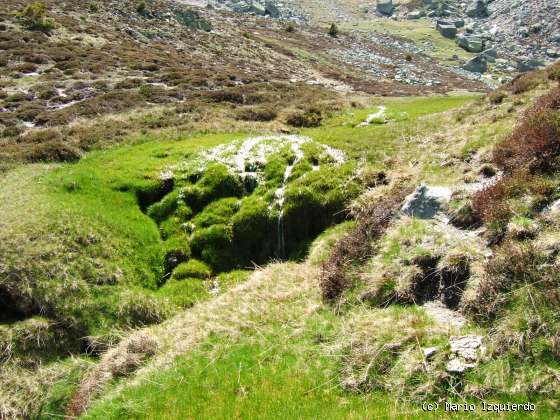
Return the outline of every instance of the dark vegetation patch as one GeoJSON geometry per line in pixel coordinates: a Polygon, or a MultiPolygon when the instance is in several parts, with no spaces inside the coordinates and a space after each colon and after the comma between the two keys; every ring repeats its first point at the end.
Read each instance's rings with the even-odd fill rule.
{"type": "Polygon", "coordinates": [[[237,114],[237,118],[246,121],[256,121],[265,122],[272,121],[276,119],[278,114],[272,107],[268,106],[258,107],[242,108],[237,114]]]}
{"type": "Polygon", "coordinates": [[[307,127],[319,127],[323,120],[323,111],[317,108],[313,107],[302,111],[298,111],[288,116],[286,120],[287,124],[291,125],[291,126],[300,128],[307,127]]]}
{"type": "Polygon", "coordinates": [[[560,349],[558,339],[560,332],[560,319],[557,309],[560,299],[559,291],[560,281],[557,258],[557,249],[553,252],[544,249],[536,242],[527,242],[507,241],[496,249],[494,258],[486,264],[484,276],[480,281],[476,295],[461,304],[462,311],[482,325],[493,328],[496,357],[507,353],[517,359],[513,364],[526,363],[536,363],[535,369],[541,370],[540,363],[548,364],[560,356],[560,349]]]}
{"type": "Polygon", "coordinates": [[[38,1],[29,4],[16,14],[17,19],[21,21],[22,25],[29,30],[34,30],[48,33],[53,29],[55,25],[52,19],[47,16],[47,5],[43,1],[38,1]]]}
{"type": "Polygon", "coordinates": [[[354,230],[337,242],[330,257],[322,266],[320,282],[323,299],[328,302],[335,302],[343,295],[344,291],[353,286],[351,271],[352,266],[363,262],[375,253],[375,247],[374,242],[381,237],[392,219],[400,209],[405,198],[412,190],[403,185],[399,185],[383,198],[378,201],[360,209],[355,216],[358,223],[354,230]]]}
{"type": "Polygon", "coordinates": [[[546,177],[560,169],[560,88],[553,88],[550,92],[537,99],[534,103],[524,114],[510,136],[496,146],[493,155],[493,161],[504,172],[504,176],[495,184],[475,194],[473,198],[473,207],[475,211],[485,222],[503,230],[513,213],[510,203],[512,199],[519,198],[528,195],[533,197],[533,210],[540,211],[552,198],[557,185],[546,177]]]}

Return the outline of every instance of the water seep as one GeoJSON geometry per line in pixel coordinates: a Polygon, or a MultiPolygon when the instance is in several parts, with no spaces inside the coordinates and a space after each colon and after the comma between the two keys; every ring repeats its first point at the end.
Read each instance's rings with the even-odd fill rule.
{"type": "Polygon", "coordinates": [[[378,107],[378,111],[375,113],[368,115],[368,116],[365,121],[358,125],[358,127],[361,127],[370,125],[373,121],[381,119],[385,120],[386,106],[382,105],[378,107]]]}
{"type": "MultiPolygon", "coordinates": [[[[263,180],[265,167],[271,155],[279,152],[282,148],[289,146],[294,155],[294,159],[287,166],[284,172],[282,184],[275,192],[273,201],[269,206],[269,211],[278,210],[278,243],[277,258],[285,258],[284,221],[284,207],[286,187],[296,165],[306,157],[302,146],[313,141],[310,137],[295,135],[275,135],[254,137],[241,141],[223,144],[201,153],[196,158],[165,169],[160,176],[161,180],[173,178],[175,172],[187,171],[189,170],[202,173],[209,163],[215,162],[225,165],[234,173],[241,177],[245,185],[257,185],[263,180]]],[[[323,153],[329,157],[336,166],[346,162],[346,156],[342,151],[323,144],[317,144],[323,149],[323,153]]],[[[316,164],[311,167],[314,172],[320,170],[320,165],[316,164]]]]}

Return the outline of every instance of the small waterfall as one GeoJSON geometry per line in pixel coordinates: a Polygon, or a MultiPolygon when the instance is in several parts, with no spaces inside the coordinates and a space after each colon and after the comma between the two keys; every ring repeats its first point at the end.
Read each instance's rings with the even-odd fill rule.
{"type": "MultiPolygon", "coordinates": [[[[251,194],[264,179],[264,172],[270,156],[280,151],[285,147],[289,145],[294,155],[294,160],[288,164],[284,172],[282,184],[275,192],[274,197],[268,208],[270,212],[278,210],[276,257],[280,259],[285,259],[287,255],[286,244],[286,230],[284,213],[285,193],[288,181],[292,175],[294,167],[306,157],[302,148],[304,144],[313,142],[312,138],[295,135],[272,135],[248,138],[242,141],[236,141],[219,145],[211,149],[203,151],[194,158],[189,159],[168,168],[166,173],[172,174],[176,172],[180,174],[186,172],[193,172],[202,173],[210,162],[220,163],[226,166],[243,180],[246,194],[251,194]]],[[[322,150],[322,158],[312,165],[312,171],[317,171],[321,169],[320,161],[328,160],[329,164],[340,165],[346,161],[345,154],[341,151],[324,144],[316,143],[322,150]]]]}
{"type": "Polygon", "coordinates": [[[281,210],[279,214],[277,225],[278,244],[277,253],[277,257],[282,260],[286,258],[285,241],[284,219],[283,215],[283,211],[281,210]]]}
{"type": "Polygon", "coordinates": [[[281,187],[275,192],[276,206],[278,206],[279,212],[277,226],[278,243],[277,248],[277,255],[279,259],[286,259],[285,240],[284,214],[285,190],[290,177],[296,164],[300,162],[304,157],[304,153],[300,147],[306,140],[302,141],[296,141],[291,143],[291,148],[295,156],[294,160],[288,164],[284,173],[283,181],[281,187]]]}

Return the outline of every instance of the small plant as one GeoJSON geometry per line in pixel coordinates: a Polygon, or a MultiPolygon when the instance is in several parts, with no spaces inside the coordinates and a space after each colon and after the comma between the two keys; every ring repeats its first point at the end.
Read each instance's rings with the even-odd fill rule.
{"type": "Polygon", "coordinates": [[[97,3],[95,2],[91,2],[88,7],[90,12],[95,13],[99,11],[99,7],[97,3]]]}
{"type": "Polygon", "coordinates": [[[324,262],[321,268],[320,284],[323,301],[334,303],[341,298],[344,292],[352,286],[352,281],[348,275],[348,269],[352,264],[362,261],[372,254],[371,243],[381,237],[400,208],[403,200],[410,192],[409,188],[405,187],[390,193],[384,198],[356,211],[358,224],[356,228],[336,243],[328,260],[324,262]]]}
{"type": "Polygon", "coordinates": [[[413,59],[412,55],[410,54],[406,54],[405,59],[406,61],[411,62],[413,59]]]}
{"type": "Polygon", "coordinates": [[[48,33],[54,28],[54,24],[53,20],[47,17],[47,5],[43,2],[35,2],[28,5],[22,10],[15,15],[22,22],[23,26],[30,30],[42,31],[48,33]]]}
{"type": "Polygon", "coordinates": [[[548,71],[547,75],[549,80],[560,82],[560,66],[559,64],[555,64],[548,69],[548,71]]]}
{"type": "Polygon", "coordinates": [[[540,81],[538,73],[528,73],[519,76],[513,79],[509,84],[509,88],[513,94],[520,94],[525,93],[534,89],[539,85],[540,81]]]}
{"type": "Polygon", "coordinates": [[[297,30],[296,29],[294,24],[290,22],[286,27],[285,31],[289,33],[293,33],[297,30]]]}
{"type": "Polygon", "coordinates": [[[147,5],[145,1],[144,0],[140,0],[136,5],[136,10],[138,14],[142,15],[146,15],[147,11],[147,5]]]}
{"type": "Polygon", "coordinates": [[[512,172],[522,167],[528,167],[533,171],[548,171],[554,168],[559,164],[557,161],[560,155],[560,143],[558,139],[560,135],[560,118],[558,114],[560,107],[560,89],[555,89],[537,100],[533,106],[526,112],[521,121],[510,136],[496,147],[493,156],[494,162],[507,172],[512,172]]]}
{"type": "Polygon", "coordinates": [[[274,120],[277,116],[277,112],[273,109],[269,107],[259,107],[257,108],[249,108],[243,109],[238,112],[237,118],[244,121],[256,121],[265,122],[274,120]]]}
{"type": "Polygon", "coordinates": [[[489,102],[495,105],[501,104],[503,101],[507,96],[506,92],[505,92],[501,90],[497,90],[492,92],[488,95],[489,102]]]}
{"type": "Polygon", "coordinates": [[[337,37],[339,32],[339,30],[336,24],[334,23],[332,23],[328,31],[328,34],[332,37],[337,37]]]}

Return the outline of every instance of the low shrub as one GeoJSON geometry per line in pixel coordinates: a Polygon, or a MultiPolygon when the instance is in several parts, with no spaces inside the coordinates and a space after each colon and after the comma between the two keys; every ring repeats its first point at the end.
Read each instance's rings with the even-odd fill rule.
{"type": "Polygon", "coordinates": [[[328,33],[331,37],[337,37],[339,33],[339,30],[336,24],[334,23],[333,22],[329,28],[328,33]]]}
{"type": "Polygon", "coordinates": [[[478,287],[475,301],[466,302],[462,309],[471,316],[485,325],[495,319],[501,311],[506,310],[508,306],[516,297],[513,291],[522,291],[524,286],[539,285],[538,288],[547,288],[558,284],[559,279],[552,266],[547,266],[548,257],[530,242],[519,243],[512,241],[507,241],[496,251],[494,257],[485,265],[485,275],[478,287]]]}
{"type": "Polygon", "coordinates": [[[510,173],[520,168],[528,167],[533,171],[548,171],[558,166],[558,158],[560,154],[560,88],[557,88],[538,99],[524,115],[521,121],[508,138],[496,146],[493,155],[493,159],[501,168],[510,173]]]}
{"type": "Polygon", "coordinates": [[[62,142],[63,138],[61,133],[58,129],[52,128],[43,129],[33,130],[27,132],[19,138],[19,141],[25,143],[33,143],[38,144],[50,142],[62,142]]]}
{"type": "Polygon", "coordinates": [[[22,63],[15,66],[14,69],[15,70],[22,73],[26,74],[29,73],[33,73],[37,71],[38,70],[38,66],[36,64],[32,63],[22,63]]]}
{"type": "Polygon", "coordinates": [[[206,279],[210,277],[212,273],[211,269],[208,265],[201,261],[194,259],[190,259],[188,262],[178,265],[175,269],[173,273],[173,278],[179,280],[183,280],[191,278],[198,279],[206,279]]]}
{"type": "Polygon", "coordinates": [[[229,102],[235,104],[246,104],[246,98],[244,94],[235,90],[231,89],[229,90],[219,90],[213,91],[208,94],[209,98],[212,102],[218,102],[216,103],[225,102],[229,102]]]}
{"type": "Polygon", "coordinates": [[[73,162],[79,160],[81,157],[81,151],[70,145],[60,140],[54,140],[50,141],[46,141],[33,146],[33,147],[26,150],[25,155],[26,160],[30,162],[73,162]]]}
{"type": "Polygon", "coordinates": [[[266,122],[274,120],[277,116],[277,112],[271,108],[267,107],[253,107],[251,108],[245,108],[240,110],[237,114],[237,118],[244,121],[255,121],[266,122]]]}
{"type": "Polygon", "coordinates": [[[520,94],[525,93],[536,88],[542,80],[539,74],[535,72],[529,73],[520,75],[515,78],[508,84],[507,88],[514,94],[520,94]]]}
{"type": "Polygon", "coordinates": [[[337,242],[328,260],[321,265],[320,284],[323,300],[330,302],[336,302],[343,295],[344,291],[352,286],[352,282],[348,274],[348,270],[350,266],[371,256],[373,252],[372,242],[379,238],[387,228],[390,222],[399,211],[405,197],[410,193],[411,189],[401,185],[394,188],[382,199],[358,210],[356,217],[358,222],[356,228],[337,242]]]}
{"type": "Polygon", "coordinates": [[[146,15],[148,10],[147,7],[147,3],[143,0],[141,0],[136,3],[136,10],[138,14],[142,15],[146,15]]]}
{"type": "Polygon", "coordinates": [[[299,128],[319,127],[323,120],[323,115],[320,109],[314,108],[310,108],[304,111],[295,112],[288,116],[286,121],[288,125],[299,128]]]}
{"type": "Polygon", "coordinates": [[[37,1],[28,5],[16,14],[17,18],[21,21],[24,27],[30,30],[33,30],[45,32],[50,32],[54,27],[54,21],[47,17],[47,7],[45,3],[41,1],[37,1]]]}
{"type": "Polygon", "coordinates": [[[560,82],[560,64],[556,63],[548,68],[547,71],[547,76],[549,80],[560,82]]]}
{"type": "Polygon", "coordinates": [[[495,90],[488,95],[488,100],[489,98],[490,103],[497,105],[497,104],[501,104],[506,97],[507,99],[507,93],[502,90],[495,90]]]}

